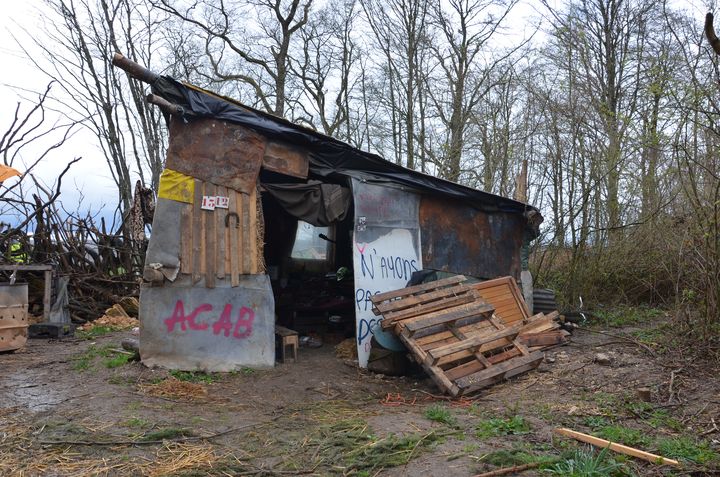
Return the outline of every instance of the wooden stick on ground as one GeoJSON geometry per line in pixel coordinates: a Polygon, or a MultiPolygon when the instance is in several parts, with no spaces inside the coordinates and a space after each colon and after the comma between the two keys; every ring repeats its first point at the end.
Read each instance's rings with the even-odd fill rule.
{"type": "Polygon", "coordinates": [[[506,475],[515,475],[526,470],[532,469],[540,466],[542,464],[539,462],[534,462],[536,463],[531,463],[519,465],[498,469],[480,474],[475,475],[474,477],[494,477],[506,475]]]}
{"type": "Polygon", "coordinates": [[[669,459],[630,447],[615,443],[602,439],[565,428],[557,428],[555,433],[603,448],[607,448],[619,453],[639,458],[655,464],[680,466],[680,463],[676,460],[669,459]]]}

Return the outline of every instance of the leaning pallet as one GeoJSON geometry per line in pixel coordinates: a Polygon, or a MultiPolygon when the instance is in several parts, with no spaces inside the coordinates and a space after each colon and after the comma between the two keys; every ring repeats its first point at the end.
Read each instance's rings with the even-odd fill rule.
{"type": "Polygon", "coordinates": [[[502,380],[533,369],[538,366],[543,357],[540,351],[531,352],[517,337],[527,324],[522,320],[515,326],[506,326],[495,313],[495,308],[481,297],[476,289],[466,284],[464,275],[453,277],[376,295],[372,298],[375,314],[384,316],[381,322],[382,328],[392,330],[410,350],[412,356],[426,371],[440,388],[455,397],[489,386],[502,380]]]}

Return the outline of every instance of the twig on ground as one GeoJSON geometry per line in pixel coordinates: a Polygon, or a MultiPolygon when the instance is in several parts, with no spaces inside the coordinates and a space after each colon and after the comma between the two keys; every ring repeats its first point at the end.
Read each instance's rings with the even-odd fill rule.
{"type": "Polygon", "coordinates": [[[90,446],[135,445],[153,445],[162,444],[166,442],[172,442],[176,443],[189,442],[203,440],[209,440],[231,433],[255,426],[261,426],[268,422],[254,423],[229,429],[215,434],[204,436],[199,436],[183,437],[175,439],[155,440],[127,440],[105,441],[38,441],[42,445],[83,445],[90,446]]]}
{"type": "Polygon", "coordinates": [[[474,477],[493,477],[507,475],[512,474],[514,475],[520,472],[538,467],[542,464],[539,462],[532,463],[524,464],[498,469],[480,474],[475,475],[474,477]]]}
{"type": "Polygon", "coordinates": [[[717,426],[714,420],[714,418],[711,418],[712,426],[713,427],[705,431],[700,434],[700,437],[703,437],[712,433],[720,430],[717,426]]]}

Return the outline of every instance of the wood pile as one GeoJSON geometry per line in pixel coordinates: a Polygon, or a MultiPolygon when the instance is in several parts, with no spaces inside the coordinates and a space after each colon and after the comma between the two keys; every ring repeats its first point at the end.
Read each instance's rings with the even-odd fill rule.
{"type": "Polygon", "coordinates": [[[530,315],[513,278],[507,277],[476,284],[467,284],[464,276],[460,275],[372,296],[374,314],[383,316],[380,324],[383,329],[392,331],[408,348],[412,358],[422,366],[440,388],[454,397],[489,386],[505,379],[535,369],[543,359],[542,349],[566,342],[566,336],[556,321],[559,313],[530,315]]]}

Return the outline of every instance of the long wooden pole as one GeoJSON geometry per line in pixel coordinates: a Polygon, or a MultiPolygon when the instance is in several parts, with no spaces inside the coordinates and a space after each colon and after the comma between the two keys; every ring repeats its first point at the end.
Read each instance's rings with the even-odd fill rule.
{"type": "Polygon", "coordinates": [[[565,428],[558,428],[553,432],[568,437],[603,448],[608,448],[616,452],[645,460],[652,463],[663,465],[668,464],[666,465],[680,466],[680,463],[676,460],[666,458],[623,445],[615,443],[602,439],[565,428]]]}
{"type": "Polygon", "coordinates": [[[152,83],[159,78],[160,75],[151,71],[139,64],[127,58],[120,53],[115,53],[113,57],[112,64],[127,72],[131,76],[136,79],[146,83],[152,83]]]}

